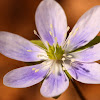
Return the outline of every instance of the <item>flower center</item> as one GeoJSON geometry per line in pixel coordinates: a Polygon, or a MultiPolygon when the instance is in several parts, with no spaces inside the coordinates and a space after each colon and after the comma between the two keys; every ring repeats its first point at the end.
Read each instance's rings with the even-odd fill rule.
{"type": "Polygon", "coordinates": [[[48,44],[48,48],[49,47],[47,51],[47,54],[50,59],[57,60],[61,60],[63,56],[64,52],[64,51],[61,46],[58,45],[58,42],[55,47],[54,45],[52,46],[48,44]]]}

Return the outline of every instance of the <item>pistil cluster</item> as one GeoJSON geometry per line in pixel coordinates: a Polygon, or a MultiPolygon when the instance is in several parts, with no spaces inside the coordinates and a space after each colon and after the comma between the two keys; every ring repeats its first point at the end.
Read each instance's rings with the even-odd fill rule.
{"type": "Polygon", "coordinates": [[[61,60],[63,56],[64,52],[65,51],[61,48],[62,47],[58,45],[58,42],[55,48],[54,44],[53,46],[52,46],[48,44],[49,47],[47,51],[47,56],[48,54],[49,59],[57,60],[61,60]]]}

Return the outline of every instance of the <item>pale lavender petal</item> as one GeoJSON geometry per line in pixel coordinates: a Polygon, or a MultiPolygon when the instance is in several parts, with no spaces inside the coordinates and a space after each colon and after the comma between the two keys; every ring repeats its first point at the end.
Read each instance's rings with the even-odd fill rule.
{"type": "Polygon", "coordinates": [[[43,0],[38,7],[36,11],[35,17],[36,25],[38,31],[44,43],[46,43],[47,40],[51,46],[54,42],[54,39],[52,37],[49,32],[50,30],[52,33],[52,35],[53,33],[55,38],[56,36],[59,44],[60,46],[61,44],[64,40],[65,39],[64,35],[67,31],[67,22],[65,14],[61,6],[54,0],[43,0]]]}
{"type": "Polygon", "coordinates": [[[67,46],[66,50],[69,51],[75,50],[76,49],[82,46],[87,44],[88,43],[93,39],[94,39],[97,34],[99,33],[100,29],[100,6],[96,6],[92,8],[83,15],[78,21],[72,30],[72,32],[76,32],[75,31],[78,27],[78,32],[77,30],[76,34],[69,35],[70,44],[69,41],[67,42],[66,46],[67,46]]]}
{"type": "Polygon", "coordinates": [[[43,82],[42,86],[40,91],[43,96],[46,97],[54,97],[60,95],[62,93],[68,88],[69,84],[69,80],[65,73],[63,71],[61,67],[61,65],[57,64],[55,64],[51,67],[53,67],[53,69],[45,79],[43,82]]]}
{"type": "Polygon", "coordinates": [[[51,63],[52,62],[43,62],[43,63],[36,65],[29,66],[23,67],[16,69],[13,70],[9,72],[4,76],[3,81],[4,85],[8,86],[9,87],[18,88],[22,88],[31,86],[38,83],[43,80],[49,71],[49,70],[51,63]]]}
{"type": "Polygon", "coordinates": [[[71,53],[71,56],[72,54],[75,58],[75,60],[83,62],[92,62],[100,60],[100,43],[97,44],[88,48],[84,50],[79,51],[71,53]]]}
{"type": "Polygon", "coordinates": [[[75,62],[71,64],[71,66],[66,63],[62,65],[64,65],[64,68],[65,66],[68,72],[72,77],[78,81],[83,82],[81,83],[94,84],[100,84],[100,64],[96,63],[85,63],[79,62],[75,62]]]}
{"type": "Polygon", "coordinates": [[[1,53],[6,56],[13,59],[26,62],[39,61],[45,59],[45,57],[42,59],[39,58],[38,55],[46,55],[46,52],[40,48],[33,44],[31,42],[24,38],[15,34],[14,34],[7,32],[2,32],[1,30],[0,35],[0,53],[1,53]]]}

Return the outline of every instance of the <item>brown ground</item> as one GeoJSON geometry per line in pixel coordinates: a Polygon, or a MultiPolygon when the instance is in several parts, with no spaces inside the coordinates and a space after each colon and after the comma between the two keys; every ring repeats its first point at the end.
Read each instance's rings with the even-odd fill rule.
{"type": "MultiPolygon", "coordinates": [[[[34,36],[33,31],[34,28],[35,30],[34,17],[35,11],[38,5],[41,0],[0,0],[0,31],[7,31],[15,33],[20,35],[28,39],[36,39],[36,36],[34,36]]],[[[20,62],[7,58],[2,55],[0,55],[0,100],[54,100],[51,98],[45,98],[40,95],[39,88],[40,88],[40,84],[28,88],[22,89],[17,89],[9,88],[3,85],[2,80],[3,76],[9,71],[15,68],[26,65],[24,63],[20,62]]],[[[61,4],[65,11],[68,19],[68,25],[72,28],[81,15],[86,11],[92,7],[96,5],[100,5],[100,0],[59,0],[57,1],[61,4]]],[[[79,86],[82,92],[87,99],[88,100],[100,100],[100,85],[89,85],[78,83],[77,83],[79,86]]],[[[68,89],[64,92],[58,100],[80,100],[71,83],[68,89]]]]}

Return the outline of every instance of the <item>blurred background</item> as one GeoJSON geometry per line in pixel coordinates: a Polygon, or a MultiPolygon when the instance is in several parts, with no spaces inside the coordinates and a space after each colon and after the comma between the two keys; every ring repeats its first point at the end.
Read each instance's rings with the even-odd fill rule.
{"type": "MultiPolygon", "coordinates": [[[[34,17],[36,9],[41,0],[0,0],[0,31],[8,31],[17,34],[26,38],[30,40],[34,39],[38,39],[33,33],[33,31],[35,28],[36,30],[34,17]]],[[[7,72],[11,70],[26,65],[22,62],[16,61],[8,58],[0,54],[0,100],[53,100],[53,98],[45,98],[42,96],[41,95],[39,90],[40,88],[40,84],[27,88],[21,89],[15,89],[4,86],[2,82],[3,77],[7,72]]],[[[68,25],[72,28],[82,14],[86,11],[92,7],[96,5],[100,5],[100,0],[57,0],[57,2],[59,2],[65,11],[68,21],[68,25]]],[[[77,82],[77,83],[83,94],[86,98],[88,100],[100,100],[100,85],[90,85],[84,84],[77,82]]],[[[68,89],[62,94],[58,100],[80,100],[80,98],[78,96],[71,83],[68,89]]],[[[100,35],[99,33],[98,35],[100,35]]]]}

